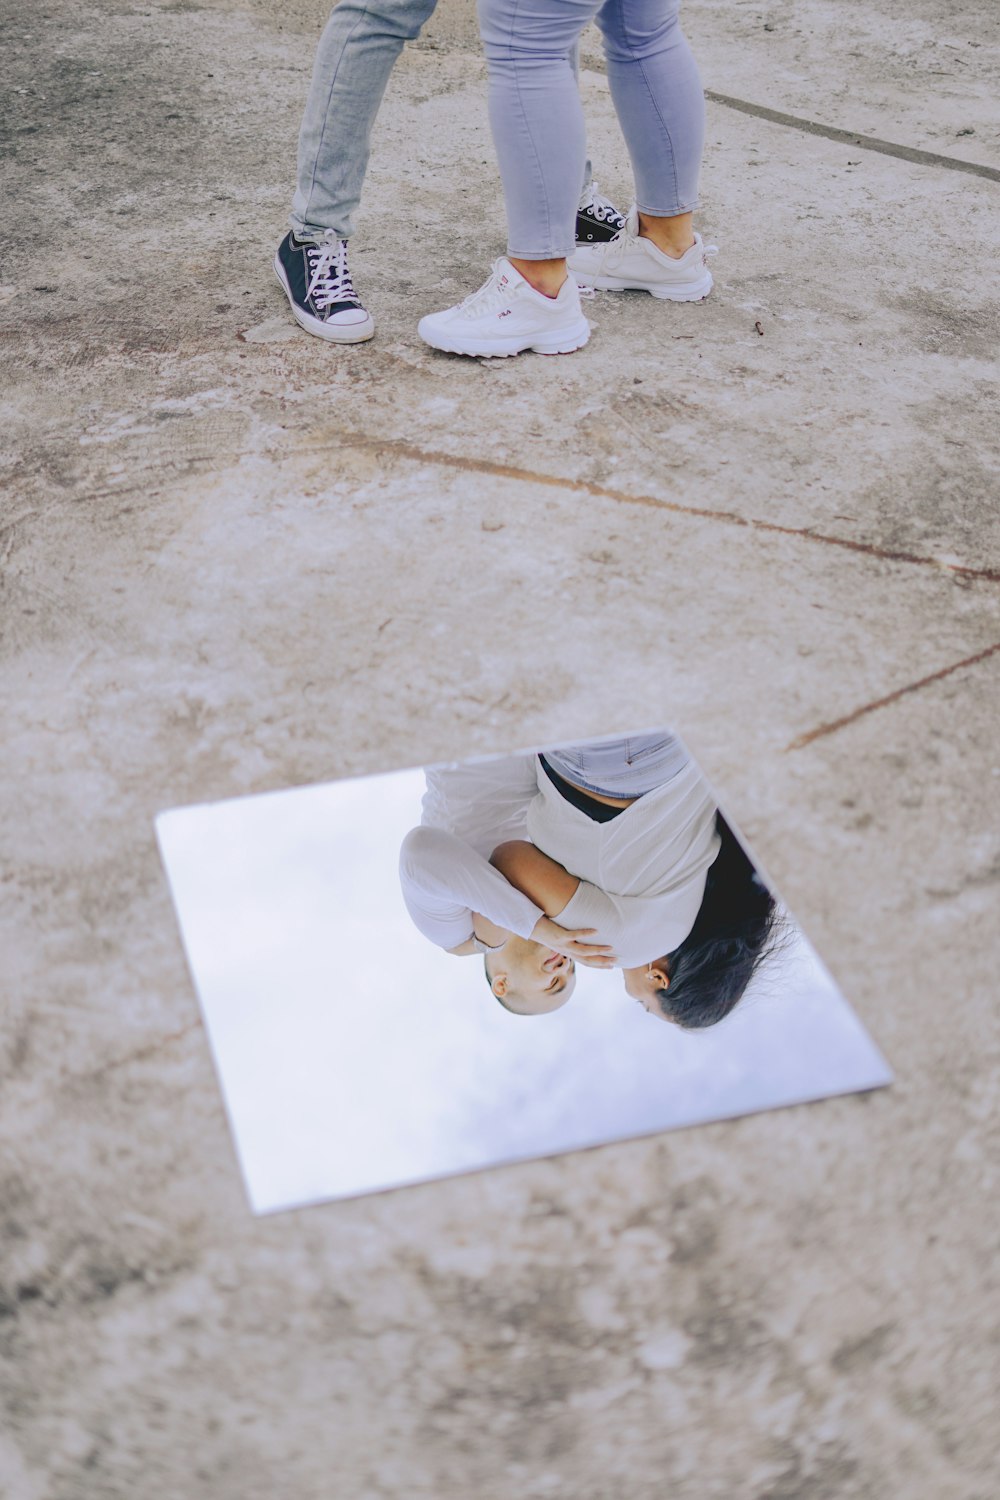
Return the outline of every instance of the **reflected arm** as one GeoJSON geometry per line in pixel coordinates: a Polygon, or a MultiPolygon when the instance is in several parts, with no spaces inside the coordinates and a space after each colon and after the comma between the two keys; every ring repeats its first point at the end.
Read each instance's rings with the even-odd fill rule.
{"type": "Polygon", "coordinates": [[[503,874],[510,883],[540,906],[546,916],[554,918],[559,915],[579,888],[580,882],[578,878],[568,873],[564,867],[531,843],[521,840],[511,840],[500,844],[491,855],[491,864],[503,874]]]}
{"type": "Polygon", "coordinates": [[[528,938],[544,913],[527,895],[514,888],[497,869],[462,840],[442,829],[422,827],[411,830],[402,844],[399,869],[402,894],[410,916],[423,935],[447,951],[463,953],[476,928],[485,941],[490,942],[489,930],[478,913],[505,936],[510,933],[528,938]]]}
{"type": "Polygon", "coordinates": [[[529,842],[512,840],[497,846],[490,860],[514,886],[539,904],[546,915],[531,935],[538,941],[590,966],[611,968],[616,962],[610,943],[596,941],[598,926],[574,921],[567,926],[558,924],[551,919],[562,916],[578,893],[593,893],[600,898],[603,894],[571,874],[559,863],[529,842]]]}

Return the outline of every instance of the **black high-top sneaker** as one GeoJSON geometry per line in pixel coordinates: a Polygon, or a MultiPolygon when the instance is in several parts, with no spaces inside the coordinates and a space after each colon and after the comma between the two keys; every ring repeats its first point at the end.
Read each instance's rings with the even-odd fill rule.
{"type": "Polygon", "coordinates": [[[612,203],[599,194],[596,181],[592,180],[582,194],[577,212],[576,227],[576,240],[578,244],[592,244],[610,241],[625,225],[625,218],[612,203]]]}
{"type": "Polygon", "coordinates": [[[319,243],[299,239],[291,232],[281,241],[273,261],[274,271],[286,294],[296,321],[307,331],[329,341],[351,343],[368,340],[374,335],[374,320],[355,292],[347,264],[347,241],[336,237],[332,231],[327,231],[325,239],[319,243]]]}

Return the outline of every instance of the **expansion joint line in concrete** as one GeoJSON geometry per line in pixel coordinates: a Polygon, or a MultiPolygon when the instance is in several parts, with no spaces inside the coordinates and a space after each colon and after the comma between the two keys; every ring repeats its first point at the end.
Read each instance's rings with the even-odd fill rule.
{"type": "Polygon", "coordinates": [[[1000,641],[993,645],[864,705],[837,719],[821,725],[814,729],[797,737],[784,748],[786,752],[799,750],[820,739],[852,724],[861,718],[929,685],[939,682],[956,672],[984,661],[1000,652],[1000,641]]]}
{"type": "Polygon", "coordinates": [[[980,568],[930,556],[884,548],[875,544],[764,520],[717,509],[694,506],[656,496],[630,493],[585,480],[543,473],[496,461],[423,448],[402,439],[382,438],[347,431],[338,433],[335,446],[365,449],[375,454],[385,453],[414,462],[581,493],[623,504],[663,510],[680,515],[703,518],[725,524],[850,551],[882,561],[932,568],[942,573],[987,583],[1000,583],[1000,570],[980,568]]]}
{"type": "Polygon", "coordinates": [[[82,1077],[92,1080],[123,1067],[144,1060],[185,1037],[203,1026],[199,1016],[176,1031],[163,1035],[136,1049],[121,1056],[110,1059],[97,1067],[80,1074],[73,1074],[74,1077],[82,1077]]]}
{"type": "Polygon", "coordinates": [[[836,127],[828,126],[706,89],[705,97],[710,101],[756,118],[866,150],[922,165],[940,167],[973,175],[1000,182],[1000,168],[979,164],[916,148],[906,146],[836,127]]]}

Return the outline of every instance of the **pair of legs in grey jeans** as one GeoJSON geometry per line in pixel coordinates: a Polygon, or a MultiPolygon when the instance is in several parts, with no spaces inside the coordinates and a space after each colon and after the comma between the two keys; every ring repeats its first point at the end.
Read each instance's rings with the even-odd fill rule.
{"type": "Polygon", "coordinates": [[[575,184],[580,180],[585,153],[583,112],[567,57],[588,22],[595,20],[602,33],[612,98],[632,161],[639,213],[664,219],[688,215],[696,206],[704,130],[704,97],[694,57],[678,23],[679,0],[537,0],[479,0],[480,27],[489,69],[490,120],[504,187],[509,229],[508,256],[519,260],[561,259],[574,253],[575,184]]]}
{"type": "Polygon", "coordinates": [[[696,63],[678,22],[680,0],[478,0],[480,28],[488,65],[490,120],[504,188],[508,223],[508,253],[479,292],[450,308],[423,318],[418,328],[425,340],[441,350],[475,356],[516,354],[526,349],[548,354],[572,352],[586,344],[591,330],[580,303],[577,283],[607,290],[642,289],[672,301],[701,301],[713,287],[703,244],[692,228],[704,135],[704,98],[696,63]],[[582,108],[567,57],[590,20],[602,31],[611,93],[632,162],[636,188],[636,204],[611,244],[578,248],[575,244],[573,186],[579,178],[585,153],[582,108]]]}

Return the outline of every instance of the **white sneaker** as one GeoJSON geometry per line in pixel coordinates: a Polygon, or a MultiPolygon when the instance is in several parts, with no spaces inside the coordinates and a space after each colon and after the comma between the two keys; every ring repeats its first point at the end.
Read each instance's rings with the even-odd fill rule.
{"type": "Polygon", "coordinates": [[[509,356],[528,350],[544,354],[569,353],[585,345],[590,335],[591,328],[581,309],[579,289],[573,277],[568,276],[557,297],[550,298],[534,290],[505,257],[495,261],[490,277],[479,290],[459,304],[441,312],[427,315],[418,324],[418,333],[430,346],[444,351],[475,356],[509,356]]]}
{"type": "Polygon", "coordinates": [[[568,269],[581,284],[604,290],[644,289],[661,300],[696,301],[706,298],[713,287],[713,279],[707,265],[707,257],[718,252],[715,246],[705,246],[700,235],[695,234],[695,244],[677,260],[660,251],[649,239],[639,236],[638,212],[634,206],[626,218],[625,227],[608,243],[591,246],[578,245],[568,262],[568,269]]]}

